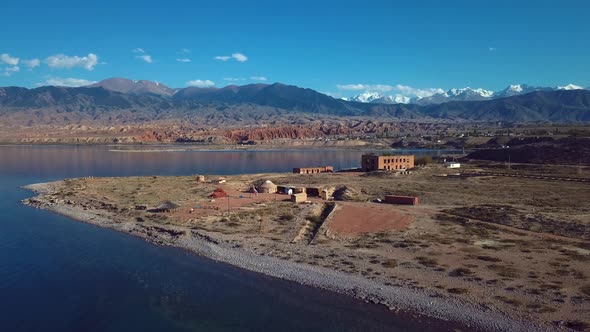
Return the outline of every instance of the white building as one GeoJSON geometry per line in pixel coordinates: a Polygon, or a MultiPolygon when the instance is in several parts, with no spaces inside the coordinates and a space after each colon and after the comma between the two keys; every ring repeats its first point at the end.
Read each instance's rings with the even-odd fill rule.
{"type": "Polygon", "coordinates": [[[460,163],[456,162],[445,162],[445,167],[448,168],[460,168],[460,163]]]}

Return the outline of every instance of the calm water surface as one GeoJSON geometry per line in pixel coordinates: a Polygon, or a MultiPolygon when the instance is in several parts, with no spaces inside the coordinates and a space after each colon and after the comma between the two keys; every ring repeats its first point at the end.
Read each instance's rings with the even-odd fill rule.
{"type": "Polygon", "coordinates": [[[237,152],[233,151],[147,152],[111,152],[112,147],[41,146],[0,146],[0,331],[257,331],[264,330],[287,331],[428,331],[443,328],[436,322],[411,320],[394,315],[381,306],[366,304],[351,298],[246,271],[189,254],[179,249],[158,247],[124,234],[82,223],[45,211],[24,206],[19,202],[32,194],[19,186],[71,177],[95,176],[225,174],[290,171],[292,167],[322,165],[329,164],[337,169],[359,167],[361,151],[279,151],[237,152]]]}

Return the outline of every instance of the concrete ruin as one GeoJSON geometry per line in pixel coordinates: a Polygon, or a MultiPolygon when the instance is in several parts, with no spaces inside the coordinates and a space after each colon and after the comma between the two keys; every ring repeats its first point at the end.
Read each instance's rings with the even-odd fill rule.
{"type": "Polygon", "coordinates": [[[332,166],[322,166],[318,167],[298,168],[293,168],[293,173],[298,174],[316,174],[321,173],[332,172],[334,171],[332,166]]]}
{"type": "Polygon", "coordinates": [[[307,194],[303,193],[299,193],[291,195],[291,202],[296,203],[302,203],[306,201],[307,201],[307,194]]]}
{"type": "Polygon", "coordinates": [[[361,166],[362,170],[366,172],[372,171],[383,170],[406,170],[414,168],[415,155],[382,155],[366,154],[362,155],[361,166]]]}

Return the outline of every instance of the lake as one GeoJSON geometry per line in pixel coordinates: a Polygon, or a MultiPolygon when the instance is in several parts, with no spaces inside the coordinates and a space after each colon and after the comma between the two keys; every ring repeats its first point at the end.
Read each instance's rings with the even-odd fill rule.
{"type": "Polygon", "coordinates": [[[117,147],[99,146],[0,146],[0,331],[250,331],[269,330],[292,331],[434,331],[450,326],[431,320],[418,320],[394,314],[382,306],[367,304],[352,298],[243,270],[194,255],[179,249],[155,246],[128,235],[82,223],[45,211],[21,205],[20,200],[33,195],[19,186],[71,177],[94,176],[222,174],[284,172],[296,167],[332,165],[337,169],[359,167],[362,151],[327,150],[243,151],[116,152],[117,147]]]}

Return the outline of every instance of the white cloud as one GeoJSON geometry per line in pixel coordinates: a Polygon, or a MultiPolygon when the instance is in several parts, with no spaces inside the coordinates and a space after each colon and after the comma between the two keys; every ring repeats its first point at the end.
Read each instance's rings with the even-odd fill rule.
{"type": "Polygon", "coordinates": [[[22,63],[23,64],[28,67],[32,69],[33,68],[40,66],[40,60],[36,58],[28,60],[24,60],[23,58],[22,63]]]}
{"type": "Polygon", "coordinates": [[[178,54],[188,54],[192,52],[190,50],[186,48],[184,48],[180,49],[177,53],[178,54]]]}
{"type": "Polygon", "coordinates": [[[263,76],[251,76],[250,78],[251,80],[260,81],[267,81],[267,78],[263,76]]]}
{"type": "Polygon", "coordinates": [[[132,50],[132,52],[138,54],[142,54],[140,55],[136,55],[135,58],[142,60],[147,63],[153,63],[153,59],[151,55],[145,53],[147,52],[142,48],[136,48],[132,50]]]}
{"type": "Polygon", "coordinates": [[[232,59],[233,58],[240,62],[244,62],[248,60],[248,57],[245,55],[241,53],[233,53],[232,55],[232,59]]]}
{"type": "Polygon", "coordinates": [[[177,58],[176,61],[179,62],[187,63],[191,62],[191,59],[189,58],[177,58]]]}
{"type": "Polygon", "coordinates": [[[0,55],[0,62],[2,62],[8,65],[15,66],[19,64],[20,59],[16,57],[12,57],[8,54],[4,53],[5,54],[0,55]]]}
{"type": "Polygon", "coordinates": [[[73,87],[77,87],[89,85],[96,83],[96,81],[86,80],[87,79],[69,78],[60,78],[54,77],[56,78],[50,78],[45,81],[45,82],[35,84],[38,86],[56,86],[73,87]]]}
{"type": "Polygon", "coordinates": [[[337,85],[338,90],[346,90],[359,91],[363,90],[367,91],[384,92],[392,91],[394,88],[393,86],[389,85],[378,84],[374,85],[370,84],[347,84],[343,85],[337,85]]]}
{"type": "Polygon", "coordinates": [[[12,66],[10,67],[5,67],[3,75],[6,76],[11,76],[12,74],[20,71],[20,67],[18,66],[12,66]]]}
{"type": "Polygon", "coordinates": [[[381,93],[390,92],[394,92],[396,97],[421,98],[428,97],[433,95],[437,93],[444,93],[444,90],[440,88],[430,88],[422,89],[400,84],[395,85],[377,84],[346,84],[342,85],[337,85],[338,90],[355,91],[377,92],[381,93]]]}
{"type": "Polygon", "coordinates": [[[65,68],[70,69],[75,67],[79,67],[83,68],[87,70],[93,70],[98,62],[98,56],[92,53],[90,53],[86,56],[81,57],[77,56],[67,56],[63,54],[59,54],[51,56],[45,59],[45,63],[50,67],[55,68],[65,68]]]}
{"type": "Polygon", "coordinates": [[[18,66],[11,66],[13,67],[9,67],[5,69],[8,72],[18,72],[20,71],[20,67],[18,66]]]}
{"type": "Polygon", "coordinates": [[[201,87],[210,87],[215,85],[215,83],[213,81],[209,80],[204,80],[196,79],[198,80],[193,80],[186,82],[186,85],[190,86],[201,87]]]}
{"type": "Polygon", "coordinates": [[[431,96],[438,93],[442,93],[446,92],[443,89],[439,88],[431,88],[423,89],[415,88],[408,86],[398,84],[398,85],[395,86],[395,90],[401,93],[402,95],[410,97],[417,97],[422,98],[431,96]]]}
{"type": "Polygon", "coordinates": [[[338,84],[337,87],[340,90],[354,90],[356,91],[360,90],[364,90],[366,89],[366,85],[362,84],[346,84],[342,85],[338,84]]]}
{"type": "Polygon", "coordinates": [[[489,47],[488,50],[492,52],[497,50],[497,48],[495,47],[489,47]]]}
{"type": "Polygon", "coordinates": [[[147,63],[153,63],[153,59],[152,59],[151,55],[139,55],[141,56],[136,56],[136,58],[140,59],[146,62],[147,63]]]}
{"type": "Polygon", "coordinates": [[[231,59],[234,59],[239,62],[244,62],[248,60],[248,57],[245,55],[241,53],[234,53],[230,56],[223,55],[221,56],[215,56],[214,59],[217,60],[223,61],[227,61],[231,59]]]}
{"type": "Polygon", "coordinates": [[[244,81],[246,79],[244,78],[237,78],[231,77],[227,77],[222,80],[232,82],[240,81],[244,81]]]}

